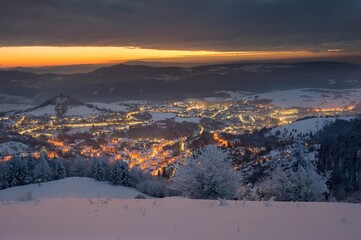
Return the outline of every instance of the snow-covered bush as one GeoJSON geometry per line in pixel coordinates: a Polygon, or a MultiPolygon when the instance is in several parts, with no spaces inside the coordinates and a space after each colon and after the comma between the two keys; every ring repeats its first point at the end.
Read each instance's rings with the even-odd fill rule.
{"type": "Polygon", "coordinates": [[[67,174],[66,171],[66,169],[64,165],[63,159],[56,159],[54,162],[54,179],[56,180],[65,178],[67,174]]]}
{"type": "Polygon", "coordinates": [[[143,181],[145,181],[151,179],[152,177],[153,176],[146,172],[143,172],[140,168],[134,167],[129,171],[129,186],[131,187],[135,187],[140,183],[143,181]]]}
{"type": "Polygon", "coordinates": [[[297,148],[294,152],[293,156],[290,159],[279,161],[275,168],[260,186],[261,193],[268,199],[272,197],[279,201],[321,201],[325,199],[325,194],[329,193],[326,183],[329,178],[329,174],[322,175],[317,172],[316,166],[304,156],[302,148],[297,148]]]}
{"type": "Polygon", "coordinates": [[[71,177],[75,176],[78,177],[87,177],[92,175],[92,174],[88,172],[91,172],[89,165],[86,160],[82,157],[79,156],[70,162],[70,166],[68,171],[69,173],[68,175],[71,177]]]}
{"type": "Polygon", "coordinates": [[[147,179],[149,180],[142,181],[135,187],[141,192],[151,196],[158,197],[163,197],[172,196],[172,192],[171,191],[166,184],[166,183],[160,180],[154,179],[147,179]]]}
{"type": "Polygon", "coordinates": [[[109,165],[109,174],[108,179],[112,184],[117,185],[129,186],[129,177],[130,179],[129,172],[129,168],[127,163],[123,161],[116,161],[109,165]]]}
{"type": "Polygon", "coordinates": [[[187,160],[187,162],[179,167],[173,179],[173,188],[181,192],[187,197],[195,199],[216,199],[221,198],[230,199],[236,197],[236,192],[240,185],[241,180],[240,175],[233,171],[232,164],[230,159],[228,153],[213,145],[210,145],[203,148],[197,156],[187,160]]]}
{"type": "Polygon", "coordinates": [[[53,179],[53,172],[49,165],[49,163],[45,156],[43,154],[37,162],[33,171],[34,179],[37,182],[42,182],[49,181],[53,179]]]}
{"type": "Polygon", "coordinates": [[[10,186],[9,179],[10,181],[10,168],[9,164],[5,163],[0,163],[0,190],[6,188],[10,186]]]}
{"type": "Polygon", "coordinates": [[[96,158],[92,160],[92,167],[91,165],[92,172],[91,177],[92,177],[98,181],[106,181],[107,179],[108,170],[106,160],[101,158],[96,158]]]}
{"type": "Polygon", "coordinates": [[[15,157],[10,163],[10,180],[11,186],[15,186],[28,184],[32,183],[33,179],[33,176],[26,162],[22,159],[18,157],[15,157]]]}

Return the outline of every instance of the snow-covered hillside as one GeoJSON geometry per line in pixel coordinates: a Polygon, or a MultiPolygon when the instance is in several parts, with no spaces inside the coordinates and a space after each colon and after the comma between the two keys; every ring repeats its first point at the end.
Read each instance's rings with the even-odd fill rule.
{"type": "Polygon", "coordinates": [[[341,108],[356,104],[360,101],[361,97],[361,89],[293,89],[295,90],[290,90],[274,91],[266,93],[259,93],[255,94],[247,93],[240,91],[233,92],[229,91],[223,91],[232,97],[232,99],[249,100],[253,99],[257,97],[261,99],[271,99],[273,104],[276,106],[284,108],[301,107],[328,108],[341,108]]]}
{"type": "Polygon", "coordinates": [[[265,202],[227,201],[226,205],[220,205],[220,201],[206,200],[192,200],[180,198],[148,199],[137,200],[126,193],[129,189],[117,186],[109,186],[108,191],[98,192],[107,187],[107,183],[101,183],[80,178],[71,178],[38,186],[33,184],[29,189],[20,189],[25,187],[17,187],[0,191],[0,197],[8,199],[0,203],[0,240],[8,240],[79,239],[91,240],[96,239],[165,239],[214,240],[225,239],[278,240],[283,239],[302,240],[306,239],[349,240],[361,240],[361,205],[340,203],[299,203],[265,202]],[[30,190],[37,200],[23,201],[17,200],[16,195],[30,190]],[[94,193],[87,198],[79,198],[81,191],[94,193]],[[36,188],[43,189],[48,195],[37,195],[36,188]],[[128,199],[120,199],[114,196],[117,191],[124,194],[122,198],[130,197],[128,199]],[[86,185],[77,190],[82,184],[86,185]]]}
{"type": "Polygon", "coordinates": [[[157,112],[150,112],[153,121],[163,121],[167,119],[175,118],[176,116],[176,114],[175,113],[171,113],[157,112]]]}
{"type": "Polygon", "coordinates": [[[72,177],[56,181],[41,183],[40,185],[36,184],[21,186],[5,189],[0,191],[0,201],[16,200],[28,193],[30,193],[34,199],[64,198],[103,198],[132,199],[139,194],[145,195],[134,189],[121,186],[112,185],[107,182],[100,182],[90,178],[72,177]]]}
{"type": "Polygon", "coordinates": [[[100,115],[102,112],[102,110],[91,104],[87,104],[81,101],[71,97],[62,95],[59,95],[45,102],[39,106],[28,110],[21,113],[24,114],[39,117],[47,115],[50,116],[58,116],[62,117],[67,116],[76,116],[83,117],[96,115],[100,115]]]}
{"type": "Polygon", "coordinates": [[[93,102],[89,102],[89,104],[93,105],[99,108],[99,109],[103,109],[112,111],[117,112],[127,112],[129,109],[129,107],[121,103],[117,102],[113,103],[109,103],[93,102]]]}
{"type": "Polygon", "coordinates": [[[27,152],[29,149],[30,148],[26,145],[20,142],[15,142],[11,141],[13,142],[9,142],[1,143],[0,146],[0,155],[12,155],[27,152]]]}
{"type": "MultiPolygon", "coordinates": [[[[70,106],[66,111],[63,116],[88,116],[97,115],[101,114],[101,112],[95,108],[91,108],[87,106],[70,106]]],[[[56,106],[54,105],[48,105],[43,107],[42,107],[26,112],[27,115],[31,115],[33,116],[40,117],[46,115],[51,115],[55,116],[57,115],[56,106]]]]}
{"type": "Polygon", "coordinates": [[[270,131],[267,135],[274,135],[278,137],[279,138],[288,139],[294,137],[295,139],[300,138],[308,138],[310,133],[314,134],[323,129],[325,126],[330,124],[336,121],[337,119],[342,120],[349,121],[356,118],[352,116],[348,117],[344,116],[346,117],[328,117],[312,118],[296,121],[289,124],[273,128],[270,131]]]}

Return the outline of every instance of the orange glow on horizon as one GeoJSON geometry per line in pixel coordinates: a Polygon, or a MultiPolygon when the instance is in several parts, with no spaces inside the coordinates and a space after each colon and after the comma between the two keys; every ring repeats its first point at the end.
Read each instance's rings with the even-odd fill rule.
{"type": "Polygon", "coordinates": [[[185,62],[229,61],[243,60],[247,61],[258,60],[270,60],[315,57],[327,57],[344,54],[335,51],[315,53],[307,51],[238,51],[232,52],[210,51],[186,50],[167,50],[145,49],[134,47],[96,47],[86,46],[66,47],[44,46],[20,46],[18,47],[0,47],[0,67],[14,67],[19,66],[30,67],[49,66],[66,65],[89,64],[114,64],[126,61],[137,60],[148,60],[166,62],[170,61],[185,62]]]}

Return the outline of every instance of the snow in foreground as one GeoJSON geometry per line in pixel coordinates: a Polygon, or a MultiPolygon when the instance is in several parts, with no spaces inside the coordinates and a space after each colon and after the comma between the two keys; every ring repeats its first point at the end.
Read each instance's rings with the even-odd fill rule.
{"type": "Polygon", "coordinates": [[[81,177],[73,177],[60,180],[42,183],[40,185],[36,184],[21,186],[5,189],[0,191],[0,201],[8,201],[17,200],[23,198],[27,193],[31,193],[33,199],[64,198],[107,198],[130,199],[134,199],[134,197],[140,194],[145,195],[135,189],[122,186],[118,186],[112,185],[107,182],[101,182],[94,180],[96,179],[81,177]]]}
{"type": "MultiPolygon", "coordinates": [[[[357,240],[361,239],[361,205],[337,203],[287,203],[273,202],[269,203],[257,202],[228,201],[226,206],[220,206],[219,201],[205,200],[193,200],[178,198],[152,199],[141,200],[129,199],[107,198],[107,194],[103,192],[99,198],[84,198],[72,197],[69,191],[60,198],[50,198],[51,194],[49,190],[48,198],[42,198],[37,201],[3,201],[0,205],[0,239],[5,240],[27,239],[31,240],[54,239],[115,239],[208,239],[263,239],[279,240],[283,239],[298,240],[310,239],[345,240],[352,239],[357,240]]],[[[0,196],[8,195],[19,188],[15,187],[5,192],[0,190],[0,196]]],[[[74,178],[67,180],[76,184],[82,178],[74,178]]],[[[124,187],[120,191],[127,191],[124,187]]]]}

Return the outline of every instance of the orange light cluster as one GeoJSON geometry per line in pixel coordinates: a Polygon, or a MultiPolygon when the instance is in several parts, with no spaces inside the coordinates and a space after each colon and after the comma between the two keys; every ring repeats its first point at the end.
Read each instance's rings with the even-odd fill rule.
{"type": "Polygon", "coordinates": [[[58,140],[54,139],[49,139],[48,142],[57,147],[63,147],[66,145],[64,143],[58,140]]]}
{"type": "Polygon", "coordinates": [[[59,157],[57,153],[53,151],[49,151],[51,152],[47,152],[47,156],[49,160],[51,160],[55,158],[59,157]]]}
{"type": "Polygon", "coordinates": [[[100,149],[93,149],[93,147],[91,146],[84,146],[80,152],[80,154],[88,157],[99,157],[103,154],[102,153],[100,149]]]}
{"type": "Polygon", "coordinates": [[[158,163],[158,167],[151,172],[152,175],[155,176],[160,175],[158,174],[163,174],[163,168],[168,166],[175,161],[175,157],[165,157],[161,163],[158,163]]]}
{"type": "Polygon", "coordinates": [[[213,139],[217,142],[219,146],[223,146],[228,147],[228,141],[224,139],[221,138],[218,133],[213,133],[213,139]]]}
{"type": "Polygon", "coordinates": [[[336,112],[351,111],[355,109],[355,106],[348,106],[350,107],[340,108],[317,108],[312,111],[316,112],[336,112]]]}
{"type": "Polygon", "coordinates": [[[163,150],[164,146],[169,146],[175,143],[175,141],[170,140],[156,145],[148,152],[133,151],[129,151],[128,154],[130,156],[130,160],[129,167],[132,168],[135,166],[139,166],[142,169],[148,169],[150,170],[152,175],[158,175],[159,172],[162,172],[163,167],[165,167],[174,162],[175,158],[173,156],[169,156],[169,152],[163,150]]]}
{"type": "Polygon", "coordinates": [[[8,155],[6,156],[5,156],[1,158],[0,157],[0,162],[5,162],[9,161],[14,157],[12,155],[8,155]]]}
{"type": "Polygon", "coordinates": [[[68,146],[66,146],[62,148],[62,153],[65,154],[69,153],[71,150],[72,149],[68,146]]]}
{"type": "Polygon", "coordinates": [[[112,153],[116,153],[116,149],[115,146],[111,145],[110,146],[108,145],[103,145],[102,144],[101,149],[103,152],[112,153]]]}
{"type": "Polygon", "coordinates": [[[39,152],[34,152],[30,155],[32,155],[32,157],[36,158],[34,159],[39,159],[41,157],[41,153],[39,152]]]}

